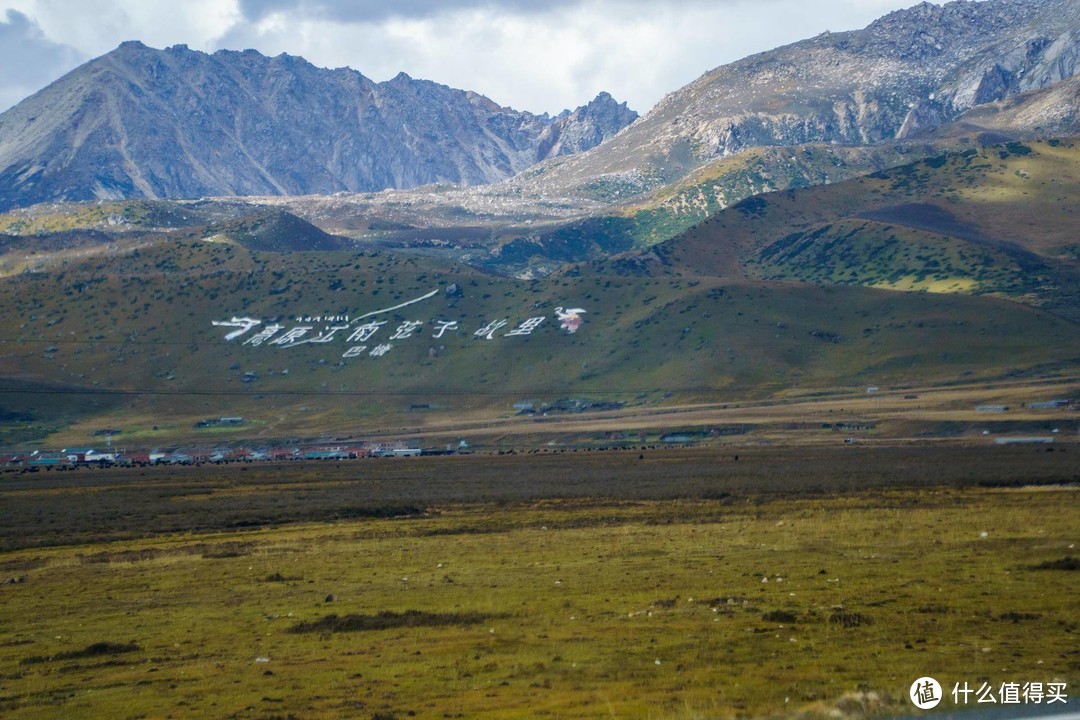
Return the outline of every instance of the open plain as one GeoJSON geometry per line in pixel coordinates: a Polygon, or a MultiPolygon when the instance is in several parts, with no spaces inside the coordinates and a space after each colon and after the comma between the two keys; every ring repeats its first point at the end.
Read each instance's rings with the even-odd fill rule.
{"type": "Polygon", "coordinates": [[[1080,448],[1060,441],[1055,446],[944,444],[861,446],[717,447],[548,452],[191,467],[89,469],[1,475],[0,715],[19,718],[377,718],[632,717],[675,718],[889,716],[914,712],[906,693],[916,677],[937,677],[952,708],[954,684],[1065,683],[1068,693],[1080,679],[1077,631],[1080,448]]]}

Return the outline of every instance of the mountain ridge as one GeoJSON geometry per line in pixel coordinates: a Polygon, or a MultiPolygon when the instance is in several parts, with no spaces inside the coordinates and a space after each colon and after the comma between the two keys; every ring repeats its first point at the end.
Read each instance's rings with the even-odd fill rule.
{"type": "Polygon", "coordinates": [[[401,75],[379,84],[348,68],[320,69],[301,58],[284,54],[269,58],[253,50],[203,53],[178,45],[160,51],[130,40],[111,52],[84,65],[0,115],[0,207],[24,206],[43,201],[237,195],[327,194],[413,187],[438,182],[469,185],[503,179],[539,160],[584,149],[613,134],[638,116],[604,92],[586,106],[554,119],[501,107],[483,95],[401,75]]]}
{"type": "Polygon", "coordinates": [[[568,162],[550,162],[515,179],[522,187],[537,191],[603,185],[617,187],[624,196],[644,193],[678,180],[709,161],[755,146],[784,146],[818,142],[857,146],[905,138],[949,122],[980,104],[998,101],[1070,78],[1080,70],[1080,5],[1063,0],[959,0],[939,6],[927,2],[888,14],[863,29],[840,33],[827,33],[718,67],[665,97],[629,129],[611,141],[568,162]]]}

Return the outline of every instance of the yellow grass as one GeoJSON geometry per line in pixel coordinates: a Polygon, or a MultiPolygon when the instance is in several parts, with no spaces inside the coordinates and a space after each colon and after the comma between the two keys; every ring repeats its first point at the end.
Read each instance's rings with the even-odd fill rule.
{"type": "Polygon", "coordinates": [[[823,499],[730,504],[720,501],[623,503],[543,502],[528,505],[447,507],[428,519],[348,522],[196,537],[180,535],[131,542],[4,553],[0,567],[26,581],[1,587],[0,712],[18,718],[182,717],[311,718],[755,717],[801,713],[892,714],[911,712],[905,692],[914,679],[929,673],[949,687],[960,681],[1020,682],[1080,679],[1070,655],[1078,585],[1076,573],[1032,568],[1075,551],[1078,503],[1075,489],[890,491],[823,499]],[[483,622],[355,632],[295,634],[289,628],[324,616],[409,611],[481,614],[483,622]],[[138,649],[63,660],[104,641],[138,649]]]}

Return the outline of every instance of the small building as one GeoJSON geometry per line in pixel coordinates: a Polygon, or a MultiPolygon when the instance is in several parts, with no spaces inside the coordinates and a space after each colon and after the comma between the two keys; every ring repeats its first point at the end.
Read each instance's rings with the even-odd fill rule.
{"type": "Polygon", "coordinates": [[[374,443],[365,443],[364,446],[372,457],[394,457],[397,450],[402,450],[407,448],[407,443],[403,441],[386,441],[374,443]]]}
{"type": "Polygon", "coordinates": [[[74,463],[85,462],[86,455],[95,451],[91,448],[65,448],[61,450],[61,455],[69,461],[74,463]]]}
{"type": "Polygon", "coordinates": [[[422,449],[421,455],[426,456],[440,456],[453,455],[456,451],[454,446],[450,445],[443,448],[426,448],[422,449]]]}
{"type": "Polygon", "coordinates": [[[219,418],[210,418],[198,421],[193,426],[198,429],[220,426],[240,426],[245,424],[244,417],[221,417],[219,418]]]}
{"type": "Polygon", "coordinates": [[[65,468],[73,466],[75,463],[67,458],[63,451],[34,451],[29,455],[24,457],[25,465],[32,468],[65,468]]]}
{"type": "Polygon", "coordinates": [[[116,460],[116,453],[110,452],[99,452],[92,448],[68,448],[61,451],[61,456],[65,457],[68,462],[75,464],[113,464],[116,460]]]}
{"type": "Polygon", "coordinates": [[[995,445],[1028,444],[1050,444],[1054,443],[1054,437],[1002,437],[994,439],[995,445]]]}
{"type": "Polygon", "coordinates": [[[340,448],[347,453],[350,459],[365,458],[370,456],[370,452],[368,448],[353,446],[340,448]]]}
{"type": "Polygon", "coordinates": [[[350,458],[349,453],[339,448],[331,449],[310,449],[302,453],[302,458],[306,460],[341,460],[350,458]]]}
{"type": "Polygon", "coordinates": [[[117,463],[126,466],[143,466],[151,464],[152,462],[150,453],[132,452],[124,452],[117,455],[117,463]]]}
{"type": "Polygon", "coordinates": [[[1056,409],[1070,406],[1071,401],[1067,400],[1054,400],[1050,401],[1034,403],[1029,406],[1030,408],[1039,410],[1044,409],[1056,409]]]}

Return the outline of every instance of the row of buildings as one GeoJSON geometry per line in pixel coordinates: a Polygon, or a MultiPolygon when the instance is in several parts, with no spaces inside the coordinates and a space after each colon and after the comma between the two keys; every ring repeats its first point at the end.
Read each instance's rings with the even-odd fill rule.
{"type": "Polygon", "coordinates": [[[347,460],[372,457],[405,457],[452,454],[456,449],[421,449],[400,441],[336,446],[305,446],[255,449],[239,448],[215,449],[182,449],[142,451],[84,448],[68,448],[52,451],[32,451],[24,453],[0,454],[0,467],[51,468],[168,465],[189,465],[209,463],[260,462],[306,460],[347,460]]]}

